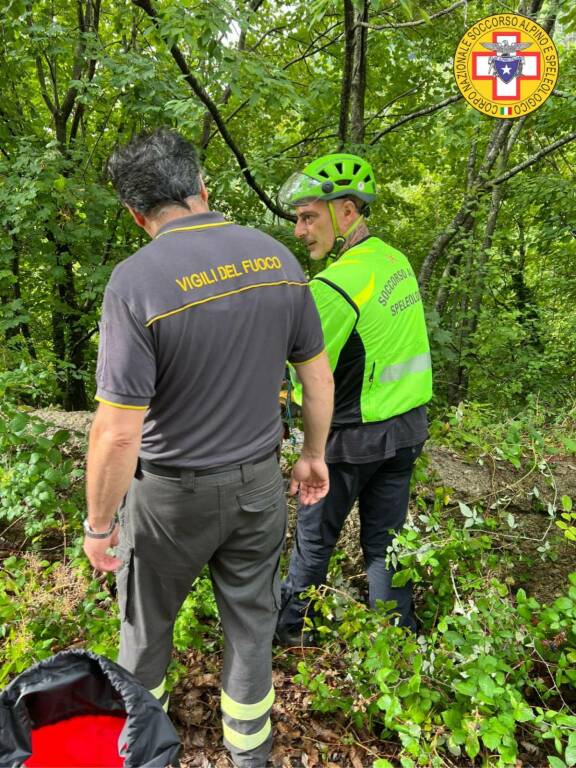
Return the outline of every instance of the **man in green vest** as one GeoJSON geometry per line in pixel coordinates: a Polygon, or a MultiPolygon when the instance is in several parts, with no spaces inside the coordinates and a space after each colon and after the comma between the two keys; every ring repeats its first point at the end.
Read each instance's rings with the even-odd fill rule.
{"type": "Polygon", "coordinates": [[[359,500],[360,538],[368,578],[370,606],[376,607],[378,601],[395,601],[393,616],[400,625],[416,630],[411,584],[398,588],[392,586],[393,569],[386,564],[387,549],[406,518],[412,469],[428,435],[425,405],[432,397],[432,372],[423,305],[414,273],[407,257],[370,233],[366,224],[370,204],[376,197],[376,184],[371,166],[359,156],[341,153],[322,156],[288,179],[279,193],[280,202],[296,212],[295,235],[305,243],[313,260],[337,258],[311,280],[310,287],[319,312],[335,386],[334,413],[326,453],[330,476],[330,493],[317,503],[299,508],[295,543],[282,593],[282,607],[276,637],[284,645],[311,644],[311,638],[302,632],[304,618],[310,607],[299,595],[310,586],[324,584],[331,555],[343,525],[355,501],[359,500]]]}

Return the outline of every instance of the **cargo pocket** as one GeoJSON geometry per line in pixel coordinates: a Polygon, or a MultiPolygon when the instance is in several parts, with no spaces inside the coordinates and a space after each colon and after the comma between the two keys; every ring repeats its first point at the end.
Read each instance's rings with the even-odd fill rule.
{"type": "Polygon", "coordinates": [[[279,551],[276,567],[273,575],[272,590],[275,607],[279,612],[282,608],[282,604],[281,583],[280,574],[281,556],[284,549],[285,540],[288,526],[288,517],[286,505],[284,503],[284,521],[280,552],[279,551]]]}
{"type": "Polygon", "coordinates": [[[272,579],[268,582],[270,590],[269,595],[266,599],[269,610],[277,611],[281,608],[280,560],[285,538],[287,526],[287,514],[282,476],[279,471],[271,482],[254,490],[237,494],[237,500],[240,507],[244,512],[260,515],[264,518],[269,518],[266,528],[269,524],[270,535],[267,535],[267,549],[272,567],[268,571],[272,579]]]}
{"type": "Polygon", "coordinates": [[[126,622],[131,623],[132,619],[132,614],[134,579],[134,548],[130,548],[123,552],[117,552],[117,556],[122,560],[122,564],[116,572],[116,580],[118,600],[120,616],[121,620],[126,622]]]}

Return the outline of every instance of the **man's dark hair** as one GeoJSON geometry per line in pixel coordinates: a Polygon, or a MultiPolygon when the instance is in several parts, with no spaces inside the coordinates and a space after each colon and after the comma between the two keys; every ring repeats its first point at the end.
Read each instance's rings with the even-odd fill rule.
{"type": "Polygon", "coordinates": [[[123,204],[144,215],[155,215],[164,206],[175,205],[189,209],[185,198],[200,194],[201,184],[201,167],[197,153],[193,145],[177,133],[166,129],[161,129],[149,134],[139,135],[127,144],[115,150],[108,162],[108,174],[123,204]]]}
{"type": "Polygon", "coordinates": [[[368,203],[353,195],[347,195],[340,198],[336,198],[342,200],[347,200],[351,202],[355,205],[357,212],[362,215],[367,219],[370,214],[370,208],[368,203]]]}

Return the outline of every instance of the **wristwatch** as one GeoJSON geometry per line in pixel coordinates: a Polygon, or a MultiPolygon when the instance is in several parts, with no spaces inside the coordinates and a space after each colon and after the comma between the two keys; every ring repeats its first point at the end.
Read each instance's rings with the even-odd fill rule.
{"type": "Polygon", "coordinates": [[[111,522],[110,527],[107,531],[101,532],[96,532],[91,529],[89,522],[87,518],[83,520],[83,526],[85,534],[88,538],[99,539],[104,539],[109,538],[112,534],[116,525],[116,518],[114,517],[111,522]]]}

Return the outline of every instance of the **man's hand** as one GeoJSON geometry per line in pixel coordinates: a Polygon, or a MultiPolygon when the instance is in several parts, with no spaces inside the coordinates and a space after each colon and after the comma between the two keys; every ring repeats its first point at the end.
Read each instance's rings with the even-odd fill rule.
{"type": "Polygon", "coordinates": [[[295,495],[299,489],[300,503],[307,506],[315,503],[328,494],[329,486],[329,475],[327,466],[324,460],[309,458],[301,455],[293,468],[289,491],[290,495],[295,495]]]}
{"type": "Polygon", "coordinates": [[[107,550],[114,547],[118,544],[119,536],[119,527],[117,523],[111,536],[105,539],[96,539],[85,536],[83,548],[92,565],[97,571],[104,572],[116,571],[122,563],[120,559],[107,553],[107,550]]]}

